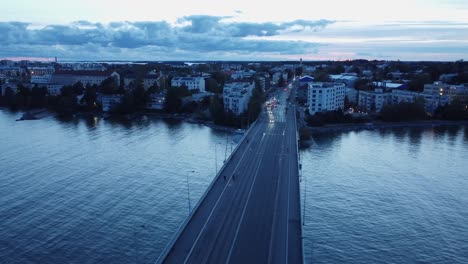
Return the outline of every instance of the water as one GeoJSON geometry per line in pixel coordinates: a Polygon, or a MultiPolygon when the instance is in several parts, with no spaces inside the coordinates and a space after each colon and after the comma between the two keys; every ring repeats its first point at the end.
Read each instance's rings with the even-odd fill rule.
{"type": "Polygon", "coordinates": [[[188,214],[187,175],[192,209],[213,178],[216,170],[223,162],[228,134],[211,129],[201,125],[154,119],[138,122],[112,122],[98,119],[80,120],[76,119],[64,120],[49,118],[43,120],[14,122],[21,114],[0,110],[0,263],[154,263],[172,236],[188,214]],[[219,158],[216,165],[215,155],[219,158]]]}
{"type": "Polygon", "coordinates": [[[305,255],[308,263],[468,263],[468,128],[405,129],[353,132],[316,137],[313,147],[302,152],[304,182],[301,190],[306,192],[305,225],[305,255]]]}
{"type": "MultiPolygon", "coordinates": [[[[220,167],[224,158],[227,134],[200,125],[154,119],[132,122],[114,122],[98,119],[81,120],[77,119],[65,120],[50,118],[34,121],[14,122],[21,114],[0,110],[0,263],[154,263],[172,236],[188,214],[187,179],[188,175],[192,208],[213,178],[216,166],[220,167]]],[[[468,263],[468,164],[468,129],[460,128],[443,129],[406,129],[353,132],[316,137],[314,146],[301,152],[303,167],[302,195],[306,192],[304,236],[306,261],[312,263],[468,263]]]]}

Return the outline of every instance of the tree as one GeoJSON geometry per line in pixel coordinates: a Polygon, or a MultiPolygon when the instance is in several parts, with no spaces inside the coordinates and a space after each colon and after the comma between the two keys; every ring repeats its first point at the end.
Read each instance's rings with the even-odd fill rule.
{"type": "Polygon", "coordinates": [[[101,93],[110,95],[115,93],[117,89],[117,85],[115,84],[114,79],[113,77],[110,77],[106,79],[99,85],[101,93]]]}
{"type": "Polygon", "coordinates": [[[43,86],[41,87],[40,88],[37,84],[32,88],[31,93],[31,97],[30,106],[33,107],[44,107],[46,103],[47,88],[43,86]]]}
{"type": "Polygon", "coordinates": [[[431,83],[431,79],[429,75],[427,74],[417,74],[419,75],[415,75],[408,85],[410,91],[415,91],[420,92],[424,90],[424,86],[425,84],[429,84],[431,83]]]}
{"type": "Polygon", "coordinates": [[[428,118],[424,107],[424,100],[423,98],[411,103],[405,102],[401,102],[397,104],[393,105],[385,105],[380,112],[380,116],[383,121],[390,121],[394,122],[405,121],[424,120],[428,118]]]}
{"type": "Polygon", "coordinates": [[[174,113],[179,111],[181,106],[182,106],[182,100],[180,96],[179,97],[179,92],[177,87],[173,87],[173,88],[168,89],[165,102],[165,110],[170,113],[174,113]]]}
{"type": "Polygon", "coordinates": [[[285,85],[285,81],[283,77],[283,73],[282,75],[281,73],[278,81],[278,86],[282,87],[283,86],[285,85]]]}
{"type": "Polygon", "coordinates": [[[302,76],[303,72],[303,67],[297,67],[295,70],[295,75],[298,76],[302,76]]]}
{"type": "Polygon", "coordinates": [[[316,82],[328,82],[330,81],[330,77],[329,76],[325,71],[316,71],[313,76],[316,82]]]}
{"type": "Polygon", "coordinates": [[[205,83],[206,85],[206,91],[212,92],[215,93],[222,93],[223,91],[223,89],[216,79],[212,78],[208,78],[205,83]]]}
{"type": "Polygon", "coordinates": [[[222,124],[224,121],[224,107],[222,99],[218,96],[215,96],[211,98],[211,103],[209,109],[210,113],[215,124],[222,124]]]}
{"type": "Polygon", "coordinates": [[[369,80],[365,79],[362,79],[360,78],[355,81],[354,86],[356,90],[372,90],[373,87],[369,84],[369,80]]]}
{"type": "Polygon", "coordinates": [[[73,92],[77,95],[82,95],[83,93],[85,88],[84,87],[83,83],[80,81],[76,82],[78,83],[73,84],[72,89],[73,87],[73,92]]]}

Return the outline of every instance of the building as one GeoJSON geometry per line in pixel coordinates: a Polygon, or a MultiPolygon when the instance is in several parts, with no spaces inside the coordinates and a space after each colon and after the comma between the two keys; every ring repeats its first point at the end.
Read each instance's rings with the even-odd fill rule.
{"type": "Polygon", "coordinates": [[[47,84],[46,86],[48,94],[52,96],[56,96],[61,94],[61,90],[63,86],[64,85],[56,84],[47,84]]]}
{"type": "MultiPolygon", "coordinates": [[[[142,78],[141,81],[145,90],[149,90],[148,89],[156,84],[159,88],[164,89],[165,87],[164,83],[165,81],[163,75],[154,71],[151,71],[142,78]]],[[[137,78],[136,74],[129,74],[124,77],[124,88],[135,87],[136,85],[137,78]]]]}
{"type": "Polygon", "coordinates": [[[359,92],[359,102],[358,104],[361,109],[369,112],[374,111],[381,112],[382,107],[387,104],[397,104],[402,102],[411,103],[415,102],[417,100],[423,100],[425,109],[428,113],[432,113],[440,106],[446,105],[457,99],[464,100],[468,100],[468,86],[462,85],[448,85],[441,82],[435,82],[432,84],[425,84],[423,92],[418,92],[399,89],[391,89],[388,93],[382,88],[375,89],[374,91],[363,91],[359,92]]]}
{"type": "Polygon", "coordinates": [[[31,76],[35,76],[50,75],[54,73],[55,71],[54,67],[49,66],[47,67],[28,67],[29,72],[31,76]]]}
{"type": "Polygon", "coordinates": [[[205,79],[201,77],[174,77],[171,82],[171,86],[174,87],[179,87],[183,85],[184,85],[191,91],[197,90],[200,92],[205,92],[205,79]]]}
{"type": "Polygon", "coordinates": [[[296,96],[299,103],[304,104],[307,102],[308,98],[308,87],[309,83],[314,82],[314,77],[310,77],[312,76],[304,75],[306,76],[301,77],[299,81],[299,85],[297,91],[296,96]]]}
{"type": "Polygon", "coordinates": [[[343,83],[348,87],[354,87],[355,82],[359,79],[355,73],[346,73],[348,74],[331,75],[329,76],[332,81],[336,83],[343,83]]]}
{"type": "Polygon", "coordinates": [[[250,71],[237,71],[231,74],[231,79],[234,80],[239,80],[251,78],[256,74],[256,72],[252,70],[248,70],[250,71]]]}
{"type": "Polygon", "coordinates": [[[36,84],[46,84],[50,83],[52,76],[51,74],[47,74],[43,75],[31,75],[31,83],[36,84]]]}
{"type": "Polygon", "coordinates": [[[392,93],[385,93],[383,88],[378,88],[373,91],[359,91],[358,100],[358,107],[363,110],[367,112],[375,112],[373,111],[379,112],[381,111],[384,105],[391,104],[392,102],[392,93]]]}
{"type": "Polygon", "coordinates": [[[55,84],[68,85],[72,85],[80,81],[84,86],[88,85],[99,85],[108,78],[112,77],[117,85],[120,85],[120,76],[117,72],[101,71],[56,71],[52,76],[50,83],[55,84]]]}
{"type": "Polygon", "coordinates": [[[101,99],[102,109],[104,112],[108,112],[121,103],[122,97],[121,95],[101,95],[101,99]]]}
{"type": "Polygon", "coordinates": [[[345,84],[341,83],[309,83],[308,90],[308,95],[309,113],[312,115],[318,112],[331,111],[340,109],[344,109],[344,102],[345,98],[346,88],[345,84]]]}
{"type": "Polygon", "coordinates": [[[358,104],[358,97],[359,93],[355,88],[347,87],[346,88],[346,94],[345,96],[349,102],[354,104],[358,104]]]}
{"type": "Polygon", "coordinates": [[[150,94],[150,99],[146,106],[147,109],[156,110],[163,110],[165,106],[166,94],[167,93],[154,93],[150,94]]]}
{"type": "Polygon", "coordinates": [[[381,88],[385,91],[387,90],[400,89],[404,89],[408,86],[405,84],[399,83],[387,82],[383,81],[385,82],[372,82],[372,85],[376,88],[381,88]]]}
{"type": "Polygon", "coordinates": [[[244,82],[234,82],[225,84],[223,91],[223,99],[225,111],[230,111],[235,114],[239,115],[243,113],[248,109],[248,105],[254,88],[254,83],[244,82]]]}
{"type": "Polygon", "coordinates": [[[278,83],[282,78],[284,82],[287,82],[288,80],[288,73],[286,72],[275,72],[272,77],[272,82],[274,83],[278,83]]]}

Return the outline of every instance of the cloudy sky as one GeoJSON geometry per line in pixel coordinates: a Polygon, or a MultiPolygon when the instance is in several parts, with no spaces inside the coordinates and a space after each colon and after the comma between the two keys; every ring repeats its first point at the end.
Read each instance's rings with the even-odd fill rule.
{"type": "Polygon", "coordinates": [[[352,1],[338,0],[315,1],[293,0],[282,1],[244,0],[165,0],[81,0],[77,1],[61,0],[16,0],[3,2],[0,14],[0,58],[51,58],[56,56],[61,60],[293,60],[301,58],[305,60],[383,59],[388,60],[468,60],[468,0],[356,0],[352,1]]]}

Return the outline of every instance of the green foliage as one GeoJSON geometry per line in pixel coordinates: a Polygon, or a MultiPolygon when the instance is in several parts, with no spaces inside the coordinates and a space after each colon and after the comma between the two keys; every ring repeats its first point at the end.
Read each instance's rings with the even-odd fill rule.
{"type": "Polygon", "coordinates": [[[417,74],[419,75],[415,75],[411,80],[408,85],[409,90],[412,91],[422,92],[424,89],[424,85],[432,83],[431,78],[428,74],[417,74]]]}
{"type": "Polygon", "coordinates": [[[445,120],[468,120],[468,102],[456,101],[455,101],[448,105],[442,106],[436,109],[435,114],[435,118],[445,120]]]}
{"type": "Polygon", "coordinates": [[[180,94],[182,93],[178,87],[174,87],[169,89],[168,89],[166,98],[165,103],[165,108],[166,112],[170,113],[174,113],[179,112],[180,109],[182,105],[182,97],[180,94]]]}
{"type": "Polygon", "coordinates": [[[316,115],[310,115],[307,111],[305,120],[309,126],[321,126],[327,124],[353,123],[361,123],[369,121],[363,118],[353,118],[351,115],[347,114],[343,114],[345,113],[341,110],[336,110],[334,111],[321,112],[314,114],[316,115]]]}
{"type": "Polygon", "coordinates": [[[206,91],[221,94],[223,91],[223,87],[219,84],[217,80],[213,78],[208,78],[205,83],[206,87],[206,91]]]}
{"type": "Polygon", "coordinates": [[[72,86],[74,94],[78,95],[82,95],[84,91],[84,89],[85,89],[83,85],[80,81],[76,83],[72,86]]]}
{"type": "Polygon", "coordinates": [[[213,98],[212,96],[211,103],[209,109],[210,113],[215,124],[222,124],[224,121],[224,107],[222,99],[218,96],[214,96],[213,98]]]}
{"type": "Polygon", "coordinates": [[[397,104],[391,105],[385,105],[382,109],[380,113],[380,118],[384,121],[398,122],[403,121],[409,121],[426,120],[428,117],[424,107],[424,100],[418,100],[412,103],[405,102],[401,102],[397,104]]]}
{"type": "Polygon", "coordinates": [[[99,91],[103,94],[109,95],[113,94],[117,92],[118,85],[115,83],[114,78],[110,77],[106,79],[99,85],[99,91]]]}
{"type": "Polygon", "coordinates": [[[317,70],[313,75],[314,78],[316,82],[330,82],[330,78],[328,73],[322,70],[317,70]]]}
{"type": "Polygon", "coordinates": [[[297,67],[295,70],[295,75],[298,76],[302,76],[303,72],[303,67],[297,67]]]}
{"type": "Polygon", "coordinates": [[[330,66],[326,68],[327,73],[330,74],[341,74],[345,72],[345,69],[343,65],[330,65],[330,66]]]}
{"type": "Polygon", "coordinates": [[[225,83],[227,78],[223,71],[216,71],[218,72],[214,72],[210,75],[212,76],[211,78],[215,79],[218,83],[219,85],[220,83],[221,87],[223,87],[225,83]]]}
{"type": "Polygon", "coordinates": [[[282,87],[283,86],[285,85],[286,81],[283,77],[283,75],[281,74],[279,79],[278,82],[278,86],[282,87]]]}
{"type": "Polygon", "coordinates": [[[365,79],[362,79],[360,78],[355,81],[354,86],[356,90],[372,90],[374,87],[371,86],[369,80],[365,79]]]}

